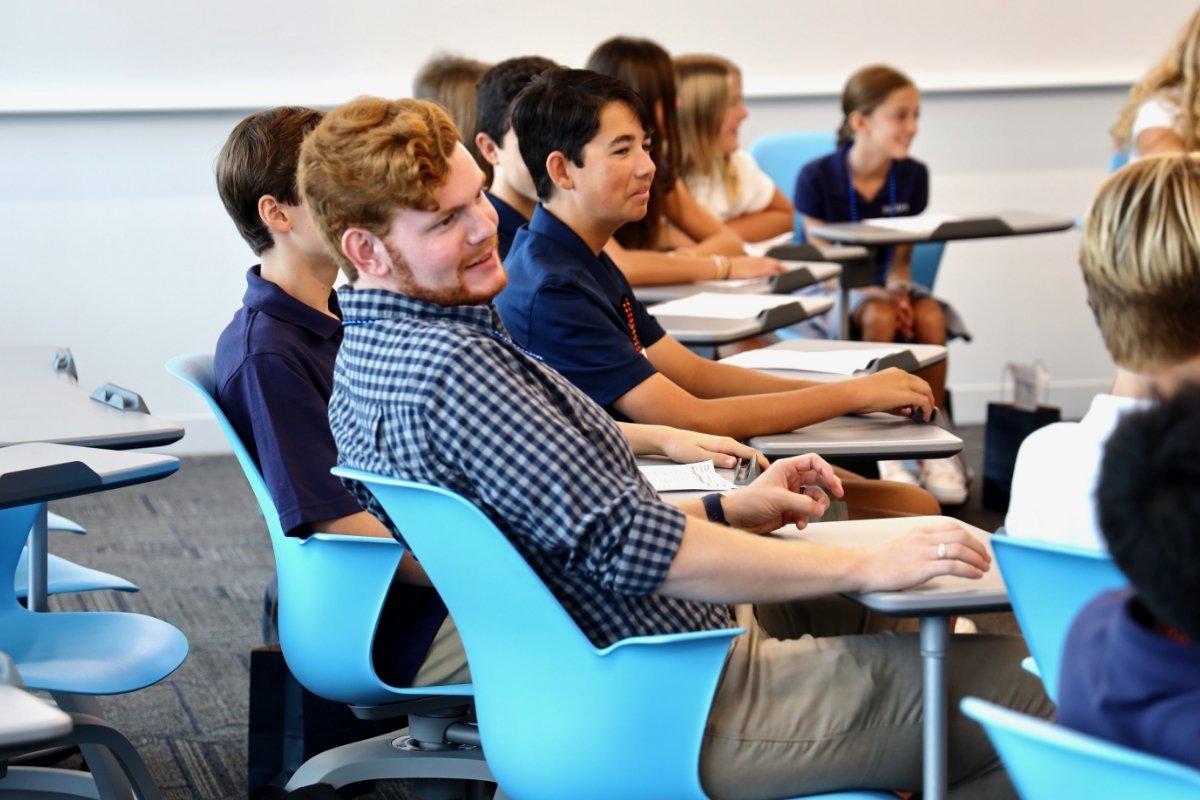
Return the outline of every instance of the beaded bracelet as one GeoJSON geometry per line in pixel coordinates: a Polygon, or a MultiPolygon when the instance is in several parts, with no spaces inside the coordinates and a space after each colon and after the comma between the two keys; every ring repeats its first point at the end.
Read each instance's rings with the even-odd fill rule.
{"type": "Polygon", "coordinates": [[[717,254],[710,256],[717,268],[716,275],[716,280],[728,280],[732,271],[732,263],[728,256],[717,254]]]}

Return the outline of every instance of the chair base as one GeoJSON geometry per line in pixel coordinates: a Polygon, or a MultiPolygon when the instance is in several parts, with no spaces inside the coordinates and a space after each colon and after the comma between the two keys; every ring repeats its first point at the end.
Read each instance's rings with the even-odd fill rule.
{"type": "Polygon", "coordinates": [[[413,747],[406,728],[398,731],[342,746],[319,754],[305,762],[286,785],[288,791],[318,783],[331,784],[336,788],[352,783],[369,780],[427,778],[495,782],[480,747],[457,746],[444,750],[427,750],[413,747]]]}

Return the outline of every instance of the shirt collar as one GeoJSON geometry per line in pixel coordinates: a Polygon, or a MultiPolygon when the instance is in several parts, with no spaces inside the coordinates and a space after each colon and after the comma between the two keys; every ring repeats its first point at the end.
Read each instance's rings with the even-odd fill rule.
{"type": "Polygon", "coordinates": [[[1121,415],[1130,411],[1146,407],[1151,404],[1149,400],[1102,393],[1094,396],[1087,413],[1081,420],[1081,425],[1103,432],[1107,432],[1115,429],[1121,415]]]}
{"type": "Polygon", "coordinates": [[[575,231],[540,204],[536,208],[528,226],[531,231],[546,236],[574,254],[577,259],[589,264],[604,260],[606,256],[602,253],[598,257],[575,231]]]}
{"type": "Polygon", "coordinates": [[[342,311],[335,291],[330,292],[329,309],[336,315],[336,319],[311,308],[285,292],[280,286],[261,277],[261,267],[257,264],[247,272],[247,286],[242,303],[247,307],[307,330],[323,339],[329,339],[341,330],[342,311]]]}
{"type": "Polygon", "coordinates": [[[412,318],[433,322],[460,324],[487,330],[505,331],[494,306],[489,304],[442,306],[383,289],[355,289],[344,286],[339,292],[346,325],[350,326],[385,320],[412,318]]]}

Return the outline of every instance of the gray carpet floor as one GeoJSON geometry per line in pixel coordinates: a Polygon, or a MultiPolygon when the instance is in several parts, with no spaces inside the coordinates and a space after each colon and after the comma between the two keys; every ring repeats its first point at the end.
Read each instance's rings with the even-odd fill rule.
{"type": "MultiPolygon", "coordinates": [[[[52,534],[51,552],[126,577],[143,588],[136,594],[97,592],[51,598],[52,608],[68,610],[121,610],[151,614],[179,627],[190,640],[190,654],[180,669],[159,684],[133,694],[100,699],[106,716],[126,733],[142,753],[167,800],[246,798],[246,748],[250,650],[261,641],[260,616],[263,591],[274,571],[265,526],[233,456],[185,458],[178,473],[162,481],[52,504],[52,509],[86,525],[89,535],[52,534]]],[[[995,530],[1002,516],[980,508],[978,475],[969,505],[949,512],[985,529],[995,530]]],[[[977,474],[981,471],[981,428],[962,429],[967,446],[963,456],[977,474]]],[[[976,617],[982,631],[1015,632],[1010,614],[976,617]]],[[[407,798],[403,784],[378,785],[370,797],[407,798]]]]}

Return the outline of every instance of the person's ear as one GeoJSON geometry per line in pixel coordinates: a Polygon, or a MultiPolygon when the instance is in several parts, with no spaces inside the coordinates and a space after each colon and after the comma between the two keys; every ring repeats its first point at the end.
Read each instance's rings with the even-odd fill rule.
{"type": "Polygon", "coordinates": [[[573,189],[573,182],[570,169],[571,164],[570,160],[563,152],[555,150],[547,157],[546,164],[547,173],[554,186],[560,189],[568,190],[573,189]]]}
{"type": "Polygon", "coordinates": [[[382,241],[374,234],[362,228],[348,228],[342,235],[340,243],[342,252],[360,273],[377,277],[386,277],[391,271],[391,259],[382,241]]]}
{"type": "Polygon", "coordinates": [[[499,145],[486,132],[480,132],[476,134],[475,141],[476,147],[486,161],[494,166],[499,165],[499,145]]]}
{"type": "Polygon", "coordinates": [[[856,134],[862,133],[866,129],[867,117],[860,111],[856,110],[849,113],[848,120],[851,130],[856,134]]]}
{"type": "Polygon", "coordinates": [[[292,222],[284,204],[280,203],[277,198],[269,194],[265,194],[259,198],[257,206],[259,216],[265,226],[274,234],[291,232],[292,222]]]}

